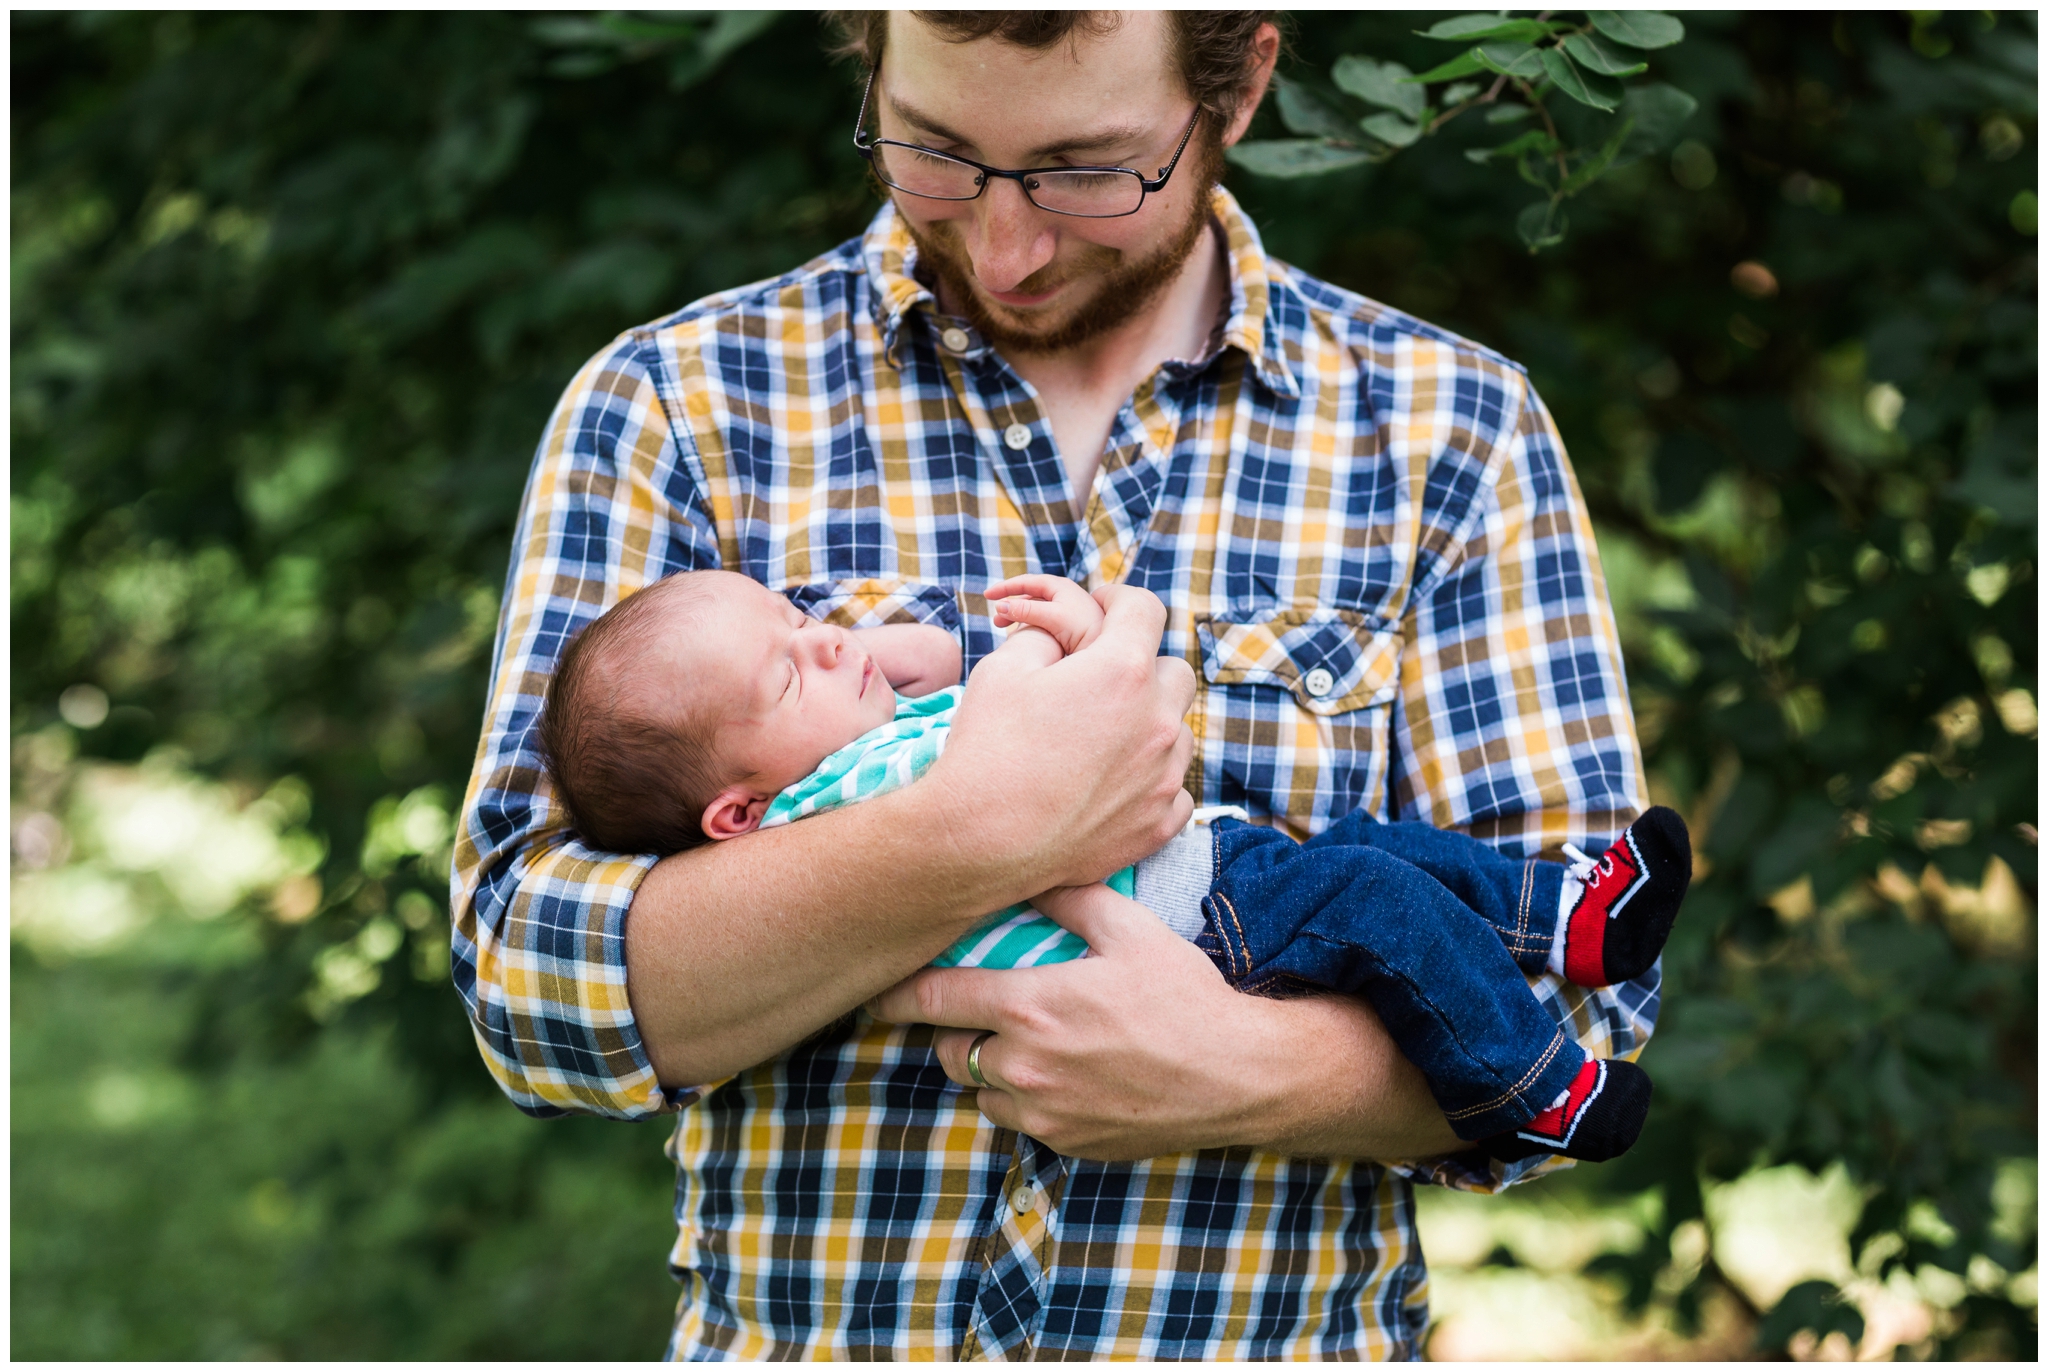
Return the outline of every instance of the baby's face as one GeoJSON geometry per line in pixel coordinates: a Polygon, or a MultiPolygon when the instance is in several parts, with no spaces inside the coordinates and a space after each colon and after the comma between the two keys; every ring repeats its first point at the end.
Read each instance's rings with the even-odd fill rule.
{"type": "Polygon", "coordinates": [[[721,714],[716,746],[722,761],[748,776],[748,784],[769,796],[808,775],[826,756],[894,717],[896,693],[851,632],[810,619],[779,595],[742,576],[720,577],[714,598],[700,626],[696,669],[676,678],[719,693],[712,707],[721,714]]]}

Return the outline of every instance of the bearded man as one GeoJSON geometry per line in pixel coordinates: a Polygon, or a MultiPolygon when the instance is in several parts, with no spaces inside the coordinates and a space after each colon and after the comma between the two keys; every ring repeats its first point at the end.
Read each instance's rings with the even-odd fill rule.
{"type": "MultiPolygon", "coordinates": [[[[1569,840],[1595,852],[1641,808],[1641,768],[1591,527],[1553,426],[1520,368],[1487,350],[1275,262],[1217,176],[1270,81],[1280,37],[1264,12],[898,12],[837,17],[867,85],[853,140],[888,196],[865,235],[782,277],[715,296],[618,338],[571,382],[541,443],[521,514],[486,723],[454,867],[456,977],[492,1073],[526,1111],[678,1116],[675,1357],[1417,1357],[1427,1312],[1411,1184],[1497,1189],[1534,1171],[1468,1154],[1364,1004],[1330,996],[1277,1001],[1235,994],[1193,944],[1098,881],[1178,834],[1195,804],[1236,806],[1304,838],[1353,808],[1465,830],[1527,856],[1569,840]],[[914,786],[797,824],[662,858],[596,852],[570,831],[539,764],[535,717],[563,645],[612,603],[670,572],[714,567],[740,571],[841,626],[921,620],[957,633],[970,666],[996,646],[983,587],[1023,572],[1063,573],[1097,591],[1109,619],[1097,642],[1048,668],[976,672],[940,761],[914,786]],[[917,970],[988,912],[1033,897],[1095,955],[1033,971],[917,970]]],[[[1545,1005],[1596,1056],[1635,1055],[1655,1019],[1657,977],[1598,992],[1540,979],[1545,1005]]]]}

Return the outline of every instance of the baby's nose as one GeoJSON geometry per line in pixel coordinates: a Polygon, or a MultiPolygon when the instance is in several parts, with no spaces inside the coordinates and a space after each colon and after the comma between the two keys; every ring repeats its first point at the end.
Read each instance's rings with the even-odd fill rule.
{"type": "Polygon", "coordinates": [[[837,627],[820,623],[812,637],[812,650],[817,660],[826,667],[836,666],[843,651],[847,632],[837,627]]]}

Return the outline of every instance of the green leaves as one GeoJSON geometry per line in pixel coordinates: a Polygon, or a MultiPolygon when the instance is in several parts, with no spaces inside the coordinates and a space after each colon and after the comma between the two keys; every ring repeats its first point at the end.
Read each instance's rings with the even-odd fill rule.
{"type": "Polygon", "coordinates": [[[1407,147],[1421,136],[1422,131],[1419,126],[1392,114],[1377,114],[1360,121],[1361,127],[1367,134],[1395,148],[1407,147]]]}
{"type": "Polygon", "coordinates": [[[1668,148],[1678,140],[1680,129],[1699,104],[1690,94],[1664,83],[1646,83],[1630,87],[1623,99],[1621,113],[1628,122],[1628,132],[1616,159],[1616,165],[1623,165],[1668,148]]]}
{"type": "Polygon", "coordinates": [[[1470,45],[1463,53],[1416,76],[1400,63],[1358,54],[1343,55],[1331,66],[1331,84],[1339,91],[1381,111],[1358,118],[1353,132],[1342,113],[1291,82],[1281,82],[1278,103],[1288,130],[1327,142],[1322,152],[1304,146],[1248,148],[1232,157],[1241,165],[1274,176],[1299,177],[1389,157],[1416,146],[1476,107],[1491,125],[1540,116],[1545,130],[1490,148],[1464,148],[1465,159],[1480,165],[1510,163],[1521,180],[1547,193],[1543,210],[1517,215],[1516,234],[1531,251],[1560,243],[1565,229],[1561,202],[1590,188],[1609,172],[1668,145],[1672,131],[1695,107],[1690,98],[1666,85],[1648,97],[1621,83],[1649,69],[1631,49],[1669,47],[1683,39],[1683,26],[1666,15],[1650,12],[1601,12],[1584,20],[1469,14],[1439,20],[1418,33],[1424,38],[1470,45]],[[1583,119],[1560,126],[1545,102],[1553,94],[1611,120],[1590,130],[1583,119]],[[1443,84],[1433,118],[1427,86],[1443,84]]]}
{"type": "Polygon", "coordinates": [[[1531,252],[1563,242],[1568,222],[1554,200],[1547,200],[1528,206],[1518,215],[1516,223],[1517,232],[1531,252]]]}
{"type": "Polygon", "coordinates": [[[1612,112],[1623,98],[1620,88],[1612,83],[1581,73],[1559,48],[1545,48],[1540,54],[1543,69],[1561,92],[1582,104],[1604,112],[1612,112]]]}
{"type": "Polygon", "coordinates": [[[1329,104],[1309,88],[1283,76],[1276,79],[1277,102],[1284,124],[1294,133],[1314,138],[1348,140],[1355,134],[1355,122],[1329,104]]]}
{"type": "Polygon", "coordinates": [[[1496,41],[1481,44],[1472,51],[1479,62],[1485,69],[1513,78],[1534,79],[1541,75],[1543,68],[1541,56],[1537,48],[1530,43],[1519,41],[1496,41]]]}
{"type": "Polygon", "coordinates": [[[1410,79],[1417,83],[1426,83],[1452,80],[1490,70],[1479,58],[1476,48],[1410,79]]]}
{"type": "Polygon", "coordinates": [[[1553,26],[1535,20],[1525,19],[1504,19],[1496,14],[1470,14],[1440,21],[1427,30],[1419,31],[1421,36],[1449,41],[1476,42],[1491,39],[1508,39],[1531,43],[1549,35],[1553,26]]]}
{"type": "Polygon", "coordinates": [[[1624,12],[1595,11],[1587,13],[1590,21],[1599,32],[1620,43],[1639,49],[1657,49],[1671,46],[1681,41],[1685,35],[1684,27],[1678,19],[1655,11],[1628,11],[1624,12]]]}
{"type": "Polygon", "coordinates": [[[1574,60],[1591,72],[1602,75],[1620,78],[1638,74],[1647,70],[1648,64],[1632,56],[1619,53],[1595,36],[1581,33],[1572,33],[1563,38],[1563,48],[1574,60]]]}
{"type": "Polygon", "coordinates": [[[1415,82],[1409,69],[1398,62],[1378,62],[1370,58],[1348,55],[1339,59],[1332,67],[1331,80],[1337,88],[1370,104],[1394,111],[1410,120],[1419,119],[1427,106],[1427,92],[1415,82]]]}
{"type": "Polygon", "coordinates": [[[1832,1282],[1810,1279],[1792,1287],[1765,1318],[1757,1333],[1757,1343],[1761,1348],[1779,1350],[1786,1348],[1795,1334],[1806,1331],[1820,1338],[1837,1331],[1845,1335],[1852,1348],[1862,1340],[1866,1326],[1865,1318],[1832,1282]]]}
{"type": "Polygon", "coordinates": [[[672,91],[686,90],[711,72],[728,55],[764,31],[776,16],[771,11],[712,11],[686,16],[608,12],[587,17],[546,18],[533,23],[532,32],[544,42],[567,50],[550,62],[548,70],[556,76],[579,78],[608,73],[623,64],[665,54],[669,56],[669,86],[672,91]]]}
{"type": "Polygon", "coordinates": [[[1548,156],[1556,152],[1560,145],[1555,137],[1541,130],[1530,130],[1507,143],[1490,148],[1468,149],[1464,154],[1467,160],[1482,165],[1492,161],[1529,155],[1548,156]]]}
{"type": "Polygon", "coordinates": [[[1241,141],[1226,152],[1227,160],[1257,175],[1280,178],[1295,178],[1322,174],[1365,164],[1375,159],[1363,149],[1340,147],[1318,139],[1241,141]]]}

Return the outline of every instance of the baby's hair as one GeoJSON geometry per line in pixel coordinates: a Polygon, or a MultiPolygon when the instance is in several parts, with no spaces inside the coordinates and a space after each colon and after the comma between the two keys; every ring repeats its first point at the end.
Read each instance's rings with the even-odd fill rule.
{"type": "Polygon", "coordinates": [[[549,684],[540,721],[540,747],[555,790],[569,814],[572,827],[592,846],[612,852],[667,854],[707,841],[700,822],[705,808],[729,779],[720,776],[711,741],[716,721],[704,708],[678,718],[654,718],[630,705],[619,689],[624,667],[655,639],[660,611],[684,597],[683,631],[695,628],[712,573],[680,573],[658,581],[614,606],[570,641],[549,684]]]}

